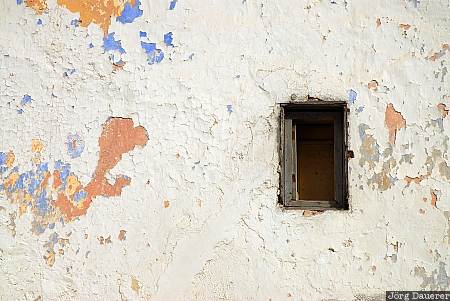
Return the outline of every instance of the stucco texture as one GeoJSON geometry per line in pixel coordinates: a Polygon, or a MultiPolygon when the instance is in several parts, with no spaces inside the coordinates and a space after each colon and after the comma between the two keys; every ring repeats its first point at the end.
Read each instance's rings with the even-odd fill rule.
{"type": "Polygon", "coordinates": [[[446,0],[323,1],[211,0],[125,0],[117,1],[71,0],[0,0],[0,300],[329,300],[384,300],[384,290],[450,290],[450,187],[449,136],[450,79],[447,74],[450,57],[450,3],[446,0]],[[349,210],[318,213],[298,210],[284,210],[277,204],[279,191],[279,103],[306,100],[308,96],[328,100],[346,100],[349,107],[349,149],[355,152],[349,163],[349,210]]]}

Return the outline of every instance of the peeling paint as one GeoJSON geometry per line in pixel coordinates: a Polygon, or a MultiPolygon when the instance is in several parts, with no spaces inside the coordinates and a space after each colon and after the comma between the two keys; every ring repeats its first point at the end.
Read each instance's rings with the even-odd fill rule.
{"type": "Polygon", "coordinates": [[[359,161],[360,166],[364,166],[367,162],[370,168],[373,168],[380,158],[379,146],[374,138],[372,134],[366,134],[369,127],[367,124],[360,124],[358,128],[359,130],[359,135],[362,142],[360,149],[360,153],[361,157],[359,161]]]}
{"type": "Polygon", "coordinates": [[[381,300],[385,290],[406,288],[448,290],[450,227],[450,199],[448,45],[450,38],[450,8],[442,1],[351,2],[346,0],[293,2],[285,1],[168,1],[20,0],[4,2],[0,24],[0,108],[2,119],[0,146],[0,299],[13,300],[381,300]],[[348,101],[348,148],[355,156],[348,159],[348,190],[350,210],[337,211],[286,210],[277,204],[280,192],[280,103],[313,99],[348,101]]]}
{"type": "MultiPolygon", "coordinates": [[[[43,14],[44,12],[47,8],[47,4],[45,0],[25,0],[25,2],[26,6],[32,9],[39,15],[43,14]]],[[[20,3],[18,2],[17,2],[18,4],[20,3]]]]}
{"type": "Polygon", "coordinates": [[[385,123],[388,129],[389,133],[389,141],[393,146],[395,143],[397,131],[401,129],[406,127],[406,121],[403,117],[401,113],[395,110],[393,104],[390,103],[386,108],[385,115],[385,123]]]}
{"type": "MultiPolygon", "coordinates": [[[[84,187],[77,178],[70,170],[70,165],[59,160],[54,163],[53,172],[50,171],[49,162],[41,162],[40,157],[33,158],[34,169],[23,173],[19,172],[18,166],[14,166],[14,155],[11,151],[6,156],[2,153],[0,165],[5,166],[0,173],[0,192],[5,194],[12,203],[16,203],[21,207],[29,207],[34,216],[33,227],[33,232],[37,234],[43,233],[46,228],[63,218],[66,223],[77,217],[85,214],[92,201],[99,195],[108,197],[121,195],[122,188],[130,184],[131,179],[125,176],[119,176],[113,185],[106,180],[106,174],[121,160],[122,155],[132,150],[137,146],[144,146],[148,139],[146,130],[142,127],[133,127],[132,119],[116,118],[110,118],[103,127],[103,132],[99,139],[100,154],[97,166],[91,181],[84,187]],[[52,195],[58,195],[53,199],[52,195]]],[[[32,139],[32,152],[40,156],[43,150],[43,143],[38,139],[32,139]]]]}
{"type": "MultiPolygon", "coordinates": [[[[80,26],[86,27],[92,23],[97,24],[102,30],[105,36],[108,34],[111,21],[111,17],[120,17],[127,4],[133,7],[138,6],[139,0],[121,1],[107,1],[85,0],[76,1],[66,0],[57,0],[57,4],[66,8],[72,12],[80,14],[80,26]]],[[[123,20],[128,20],[125,16],[123,20]]]]}
{"type": "Polygon", "coordinates": [[[447,117],[448,115],[449,110],[447,108],[445,104],[441,103],[440,102],[437,106],[437,107],[443,118],[447,117]]]}
{"type": "Polygon", "coordinates": [[[439,59],[445,55],[449,49],[449,44],[445,43],[443,45],[442,43],[441,50],[437,52],[436,52],[428,57],[426,58],[434,62],[435,61],[439,59]]]}

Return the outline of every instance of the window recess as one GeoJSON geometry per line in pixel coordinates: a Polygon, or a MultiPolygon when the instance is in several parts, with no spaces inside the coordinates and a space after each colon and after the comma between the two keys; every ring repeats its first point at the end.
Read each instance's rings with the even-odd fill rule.
{"type": "Polygon", "coordinates": [[[280,201],[284,207],[291,209],[317,210],[336,209],[348,209],[347,184],[347,156],[352,153],[347,151],[347,102],[321,101],[313,100],[308,102],[281,104],[281,146],[280,150],[281,166],[281,188],[280,201]]]}

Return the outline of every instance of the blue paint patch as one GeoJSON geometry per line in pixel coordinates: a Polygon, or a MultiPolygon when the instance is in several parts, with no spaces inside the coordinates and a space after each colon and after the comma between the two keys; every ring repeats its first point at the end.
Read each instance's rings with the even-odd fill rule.
{"type": "Polygon", "coordinates": [[[63,75],[67,77],[70,75],[74,74],[76,70],[77,69],[66,69],[68,70],[64,72],[63,75]]]}
{"type": "Polygon", "coordinates": [[[228,113],[232,113],[233,111],[232,104],[231,106],[230,104],[226,106],[227,108],[228,113]]]}
{"type": "Polygon", "coordinates": [[[43,25],[43,21],[40,19],[37,20],[37,25],[43,25]]]}
{"type": "Polygon", "coordinates": [[[22,99],[21,102],[21,104],[22,106],[32,102],[32,99],[30,95],[26,94],[25,94],[22,99]]]}
{"type": "Polygon", "coordinates": [[[147,58],[148,64],[153,65],[151,64],[159,63],[163,60],[164,56],[164,54],[161,49],[156,48],[156,43],[150,43],[142,42],[141,40],[141,46],[145,51],[146,55],[147,53],[147,58]]]}
{"type": "Polygon", "coordinates": [[[19,178],[16,182],[14,186],[15,190],[24,189],[24,182],[28,179],[28,175],[27,173],[23,173],[21,174],[20,174],[19,178]]]}
{"type": "Polygon", "coordinates": [[[22,109],[18,109],[17,112],[19,114],[23,114],[24,110],[22,109]]]}
{"type": "Polygon", "coordinates": [[[111,33],[103,39],[103,46],[104,50],[110,52],[110,58],[113,64],[122,64],[123,62],[121,58],[122,54],[126,53],[124,48],[122,47],[121,42],[120,40],[115,40],[114,37],[114,32],[111,33]]]}
{"type": "Polygon", "coordinates": [[[361,113],[364,109],[364,106],[361,106],[357,108],[356,111],[357,113],[361,113]]]}
{"type": "Polygon", "coordinates": [[[74,195],[74,201],[78,203],[81,201],[82,201],[87,197],[87,193],[83,190],[81,190],[77,192],[74,195]]]}
{"type": "Polygon", "coordinates": [[[79,19],[74,19],[72,20],[71,20],[70,24],[75,27],[79,27],[80,21],[79,19]]]}
{"type": "Polygon", "coordinates": [[[169,6],[169,10],[174,10],[177,2],[177,0],[171,0],[169,6]]]}
{"type": "Polygon", "coordinates": [[[173,46],[172,41],[173,43],[173,33],[171,32],[167,32],[169,33],[164,34],[164,43],[168,46],[173,46]]]}
{"type": "Polygon", "coordinates": [[[59,234],[55,232],[53,233],[49,236],[49,242],[51,242],[55,244],[58,242],[59,235],[57,235],[59,234]]]}
{"type": "Polygon", "coordinates": [[[89,43],[88,48],[93,48],[94,47],[93,43],[89,43]]]}
{"type": "Polygon", "coordinates": [[[125,51],[121,44],[121,41],[119,40],[115,40],[114,37],[115,33],[113,32],[104,37],[103,42],[103,47],[105,51],[117,51],[121,54],[125,53],[125,51]]]}
{"type": "Polygon", "coordinates": [[[44,162],[46,163],[41,163],[38,165],[37,172],[39,173],[43,173],[48,171],[48,162],[44,162]]]}
{"type": "Polygon", "coordinates": [[[126,3],[121,15],[120,16],[116,18],[116,20],[124,24],[128,23],[132,23],[135,19],[141,16],[142,16],[143,12],[139,7],[141,4],[139,0],[135,0],[135,4],[133,5],[129,2],[126,3]]]}
{"type": "Polygon", "coordinates": [[[44,215],[49,211],[48,204],[46,197],[46,190],[42,190],[36,202],[36,205],[41,215],[44,215]]]}
{"type": "Polygon", "coordinates": [[[0,166],[5,164],[7,159],[7,154],[3,152],[0,152],[0,166]]]}
{"type": "Polygon", "coordinates": [[[147,37],[147,33],[143,31],[139,31],[139,36],[142,37],[147,37]]]}
{"type": "Polygon", "coordinates": [[[73,159],[81,156],[82,152],[84,151],[85,143],[83,139],[79,134],[75,133],[76,134],[69,134],[67,137],[66,145],[67,147],[67,151],[71,158],[73,159]]]}
{"type": "Polygon", "coordinates": [[[348,93],[348,100],[350,104],[354,104],[357,98],[357,92],[352,89],[351,89],[347,91],[348,93]]]}
{"type": "Polygon", "coordinates": [[[36,191],[40,184],[41,183],[37,180],[33,178],[32,178],[28,186],[28,194],[33,195],[34,195],[35,191],[36,191]]]}
{"type": "Polygon", "coordinates": [[[63,162],[59,160],[55,162],[54,168],[60,172],[60,177],[64,184],[65,184],[65,182],[70,173],[71,167],[69,163],[63,163],[63,162]]]}
{"type": "Polygon", "coordinates": [[[23,2],[23,0],[16,0],[16,4],[19,5],[21,5],[23,2]]]}
{"type": "Polygon", "coordinates": [[[48,225],[49,230],[50,229],[54,229],[55,225],[55,223],[52,223],[48,225]]]}

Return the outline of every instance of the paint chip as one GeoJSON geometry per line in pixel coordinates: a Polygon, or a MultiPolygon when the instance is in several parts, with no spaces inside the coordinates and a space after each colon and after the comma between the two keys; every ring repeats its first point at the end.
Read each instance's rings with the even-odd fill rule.
{"type": "Polygon", "coordinates": [[[437,202],[438,200],[436,192],[433,190],[429,191],[431,192],[431,205],[436,208],[437,208],[437,202]]]}
{"type": "Polygon", "coordinates": [[[131,276],[131,289],[137,293],[138,294],[139,294],[141,286],[140,285],[138,280],[133,276],[131,276]]]}
{"type": "Polygon", "coordinates": [[[168,46],[174,46],[173,43],[173,33],[171,32],[167,32],[169,33],[164,34],[164,43],[168,46]]]}
{"type": "Polygon", "coordinates": [[[177,0],[171,0],[169,4],[169,10],[174,10],[177,2],[177,0]]]}
{"type": "Polygon", "coordinates": [[[375,80],[371,80],[368,84],[368,86],[367,84],[369,90],[371,90],[376,91],[378,87],[378,82],[375,80]]]}
{"type": "Polygon", "coordinates": [[[380,18],[377,18],[376,23],[377,28],[381,26],[381,22],[380,18]]]}
{"type": "Polygon", "coordinates": [[[350,104],[354,104],[357,98],[357,92],[355,90],[351,89],[347,91],[348,95],[348,100],[350,104]]]}
{"type": "Polygon", "coordinates": [[[443,118],[447,117],[449,111],[444,103],[439,103],[437,106],[437,107],[443,118]]]}
{"type": "Polygon", "coordinates": [[[164,208],[168,208],[170,205],[170,204],[169,200],[165,199],[163,202],[163,206],[164,208]]]}
{"type": "Polygon", "coordinates": [[[128,231],[124,230],[120,230],[118,237],[119,240],[122,241],[126,240],[126,232],[128,231]]]}
{"type": "Polygon", "coordinates": [[[67,152],[72,159],[80,157],[83,151],[84,151],[85,143],[81,136],[79,134],[75,133],[76,134],[68,134],[66,144],[67,148],[67,152]]]}
{"type": "Polygon", "coordinates": [[[385,123],[388,129],[389,133],[389,141],[391,145],[395,145],[397,131],[401,129],[406,127],[406,120],[405,120],[400,112],[396,111],[392,103],[391,103],[386,107],[385,116],[385,123]]]}
{"type": "Polygon", "coordinates": [[[412,25],[408,24],[401,23],[400,25],[399,23],[399,28],[405,31],[409,30],[411,27],[411,26],[412,25]]]}

